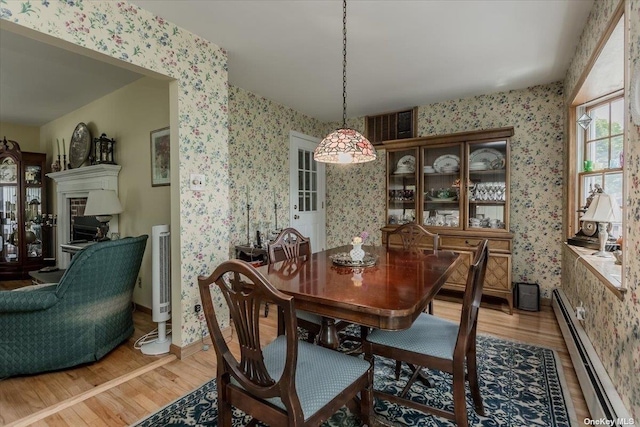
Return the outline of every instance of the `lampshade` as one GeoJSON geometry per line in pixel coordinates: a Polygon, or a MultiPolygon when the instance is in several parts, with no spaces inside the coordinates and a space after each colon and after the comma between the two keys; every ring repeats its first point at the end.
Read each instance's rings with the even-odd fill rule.
{"type": "Polygon", "coordinates": [[[334,131],[325,137],[314,151],[314,160],[318,162],[329,163],[361,163],[375,160],[377,156],[375,149],[367,138],[355,130],[346,127],[346,121],[347,97],[346,86],[347,82],[346,78],[347,74],[346,68],[347,62],[347,5],[346,0],[343,0],[343,90],[343,120],[342,127],[334,131]]]}
{"type": "Polygon", "coordinates": [[[583,221],[606,222],[617,222],[621,221],[620,209],[614,197],[605,193],[597,193],[594,197],[587,211],[580,219],[583,221]]]}
{"type": "Polygon", "coordinates": [[[376,159],[376,153],[374,148],[370,142],[361,134],[355,130],[347,128],[342,128],[334,131],[324,138],[314,151],[314,159],[319,162],[330,163],[361,163],[371,161],[376,159]]]}
{"type": "Polygon", "coordinates": [[[121,213],[123,209],[116,193],[114,190],[94,190],[89,192],[85,209],[84,214],[88,216],[100,216],[117,214],[121,213]]]}

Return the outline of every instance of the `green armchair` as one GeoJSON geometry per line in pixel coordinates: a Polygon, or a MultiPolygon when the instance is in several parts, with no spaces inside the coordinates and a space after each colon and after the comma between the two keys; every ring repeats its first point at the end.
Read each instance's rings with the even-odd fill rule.
{"type": "Polygon", "coordinates": [[[60,369],[98,360],[133,334],[132,295],[141,264],[148,236],[144,236],[97,243],[86,248],[76,254],[58,284],[22,291],[0,291],[0,378],[24,374],[31,374],[60,369]]]}

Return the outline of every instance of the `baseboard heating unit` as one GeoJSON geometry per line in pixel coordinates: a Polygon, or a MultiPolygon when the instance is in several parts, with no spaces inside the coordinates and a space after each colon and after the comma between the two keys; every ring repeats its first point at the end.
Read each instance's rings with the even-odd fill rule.
{"type": "Polygon", "coordinates": [[[604,418],[611,421],[613,425],[627,425],[630,416],[599,358],[586,333],[576,316],[563,290],[555,288],[552,294],[552,306],[564,338],[592,420],[598,420],[604,418]]]}

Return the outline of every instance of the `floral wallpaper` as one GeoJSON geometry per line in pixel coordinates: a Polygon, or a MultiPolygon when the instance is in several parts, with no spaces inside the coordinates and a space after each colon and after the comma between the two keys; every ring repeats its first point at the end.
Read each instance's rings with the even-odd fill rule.
{"type": "MultiPolygon", "coordinates": [[[[179,213],[172,215],[172,229],[180,234],[180,251],[172,256],[179,258],[181,268],[174,274],[172,306],[173,340],[176,345],[185,346],[201,338],[200,325],[192,307],[199,298],[197,279],[198,274],[209,274],[217,264],[228,258],[229,225],[228,124],[228,89],[227,56],[224,50],[138,7],[125,2],[76,0],[70,1],[14,1],[0,0],[0,19],[49,35],[176,79],[178,86],[178,158],[173,165],[178,165],[178,172],[171,176],[178,179],[172,184],[172,195],[179,198],[179,213]],[[206,174],[211,187],[208,191],[196,192],[189,191],[189,173],[195,171],[206,174]]],[[[228,316],[221,316],[222,326],[228,326],[228,316]]],[[[224,305],[218,295],[215,302],[219,306],[224,305]]]]}
{"type": "MultiPolygon", "coordinates": [[[[513,265],[513,280],[517,282],[534,282],[540,284],[542,297],[550,298],[552,289],[560,285],[562,228],[562,172],[563,128],[562,117],[563,85],[560,82],[516,91],[497,93],[421,106],[418,111],[418,136],[440,135],[459,132],[513,126],[515,133],[511,141],[511,193],[510,218],[511,230],[514,234],[513,265]]],[[[380,229],[385,223],[385,153],[378,149],[379,159],[372,163],[347,167],[335,166],[328,168],[328,245],[342,244],[361,229],[369,230],[380,241],[380,229]]],[[[365,127],[361,118],[360,124],[352,127],[359,129],[365,127]]]]}
{"type": "MultiPolygon", "coordinates": [[[[0,19],[97,51],[177,79],[178,89],[179,179],[172,186],[172,195],[180,199],[179,212],[172,217],[174,229],[180,232],[179,302],[173,299],[174,343],[183,347],[200,339],[200,325],[191,308],[198,298],[197,275],[210,273],[217,264],[230,257],[233,244],[246,242],[246,188],[253,206],[250,224],[274,224],[273,201],[278,199],[278,226],[288,225],[288,167],[289,129],[320,138],[337,126],[319,121],[228,84],[226,51],[127,2],[57,1],[0,1],[0,19]],[[202,192],[188,191],[188,174],[194,170],[206,174],[210,189],[202,192]]],[[[510,126],[515,129],[511,150],[511,225],[514,235],[513,280],[540,283],[543,297],[550,297],[551,289],[559,285],[564,262],[562,285],[573,304],[583,300],[589,314],[585,328],[619,392],[634,417],[640,419],[640,305],[637,300],[640,283],[640,259],[630,255],[640,253],[640,130],[629,122],[627,151],[625,157],[628,183],[625,275],[629,291],[622,302],[612,297],[584,268],[570,269],[571,258],[562,252],[562,186],[565,179],[563,163],[564,117],[566,97],[572,93],[615,8],[618,0],[597,0],[595,4],[564,82],[420,106],[417,133],[422,136],[510,126]]],[[[378,161],[350,167],[331,165],[327,166],[327,245],[343,244],[364,229],[371,233],[373,241],[380,243],[380,229],[385,223],[385,151],[378,149],[378,161]]],[[[628,0],[630,36],[629,57],[636,66],[640,57],[640,0],[628,0]]],[[[351,127],[361,130],[365,127],[362,117],[348,120],[351,127]]],[[[215,307],[222,308],[225,304],[216,296],[215,307]]],[[[220,318],[223,327],[228,325],[228,315],[220,318]]]]}
{"type": "Polygon", "coordinates": [[[229,145],[230,205],[231,211],[229,251],[232,256],[235,244],[247,244],[247,193],[251,205],[249,222],[250,238],[255,240],[256,230],[275,229],[275,215],[274,202],[278,204],[277,224],[280,229],[289,225],[289,132],[293,130],[313,137],[322,138],[325,125],[314,119],[294,110],[239,88],[231,86],[229,90],[229,145]]]}
{"type": "MultiPolygon", "coordinates": [[[[365,244],[373,244],[380,245],[382,235],[380,228],[385,225],[386,217],[386,151],[377,146],[377,161],[350,165],[327,165],[327,247],[335,247],[348,244],[354,236],[360,235],[361,231],[368,231],[369,237],[365,244]]],[[[364,133],[364,117],[348,119],[347,126],[364,133]]],[[[341,121],[327,125],[324,135],[342,126],[341,121]]]]}
{"type": "MultiPolygon", "coordinates": [[[[625,150],[626,198],[626,233],[623,248],[624,256],[623,275],[628,289],[622,301],[618,299],[581,263],[574,264],[572,254],[564,254],[562,286],[572,305],[584,304],[587,316],[583,326],[625,405],[637,422],[640,418],[640,303],[638,299],[640,291],[640,198],[640,127],[636,126],[630,120],[627,124],[627,138],[625,150]]],[[[575,87],[589,60],[610,22],[619,0],[604,0],[595,2],[565,80],[566,109],[571,101],[568,97],[575,91],[575,87]]],[[[636,67],[640,66],[640,0],[627,0],[626,18],[629,30],[628,47],[629,68],[626,73],[633,82],[640,76],[631,72],[636,67]]]]}

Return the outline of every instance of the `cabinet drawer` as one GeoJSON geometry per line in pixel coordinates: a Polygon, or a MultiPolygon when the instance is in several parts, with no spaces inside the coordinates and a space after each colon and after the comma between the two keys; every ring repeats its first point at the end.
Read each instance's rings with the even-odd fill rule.
{"type": "Polygon", "coordinates": [[[495,254],[491,254],[488,260],[485,276],[484,288],[488,290],[502,290],[510,292],[512,288],[511,277],[511,255],[495,254]]]}
{"type": "MultiPolygon", "coordinates": [[[[484,239],[472,237],[462,237],[440,236],[440,247],[447,249],[475,249],[477,245],[484,239]]],[[[489,247],[490,251],[511,252],[511,240],[505,240],[489,239],[489,247]]]]}
{"type": "Polygon", "coordinates": [[[468,274],[469,267],[473,259],[474,253],[468,252],[459,252],[462,262],[459,263],[446,282],[458,285],[462,285],[464,291],[468,274]]]}
{"type": "MultiPolygon", "coordinates": [[[[389,245],[393,247],[403,247],[402,237],[397,234],[393,234],[389,235],[385,233],[386,237],[387,238],[383,238],[383,244],[386,244],[387,240],[389,240],[389,245]]],[[[417,245],[426,249],[433,249],[433,237],[426,236],[420,240],[417,245]]]]}
{"type": "MultiPolygon", "coordinates": [[[[487,269],[485,275],[484,290],[495,290],[510,291],[512,286],[511,283],[511,255],[495,254],[491,254],[487,263],[487,269]]],[[[464,287],[466,283],[469,267],[474,257],[474,253],[468,252],[459,252],[462,260],[446,282],[450,284],[460,285],[464,287]]]]}

